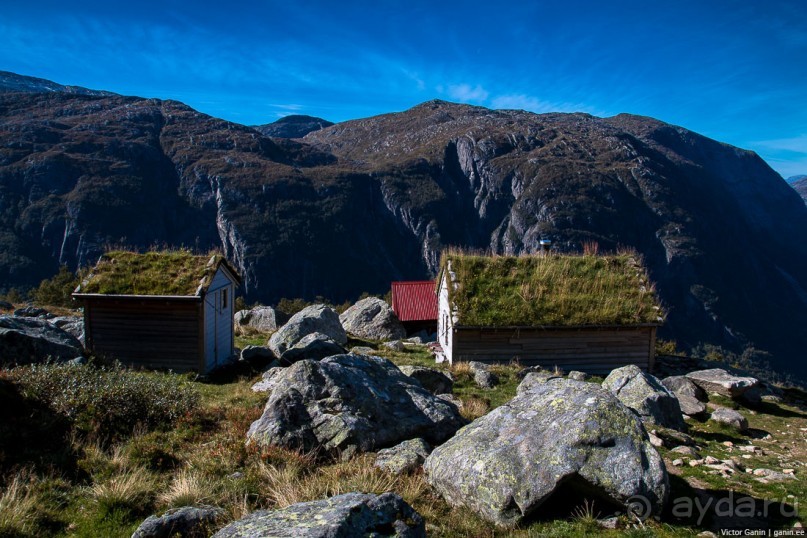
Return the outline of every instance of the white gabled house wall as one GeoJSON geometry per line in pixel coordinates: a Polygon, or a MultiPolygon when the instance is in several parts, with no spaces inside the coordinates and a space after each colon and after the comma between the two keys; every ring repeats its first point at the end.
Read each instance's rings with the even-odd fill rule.
{"type": "Polygon", "coordinates": [[[234,351],[233,314],[234,286],[236,282],[235,278],[221,265],[216,272],[203,298],[204,304],[204,371],[208,372],[223,364],[231,357],[234,351]]]}
{"type": "Polygon", "coordinates": [[[449,284],[456,286],[454,273],[451,271],[450,260],[442,274],[438,289],[438,341],[442,349],[442,356],[437,356],[438,362],[442,362],[446,360],[453,365],[453,341],[454,325],[457,321],[456,316],[456,312],[450,303],[448,287],[449,284]]]}

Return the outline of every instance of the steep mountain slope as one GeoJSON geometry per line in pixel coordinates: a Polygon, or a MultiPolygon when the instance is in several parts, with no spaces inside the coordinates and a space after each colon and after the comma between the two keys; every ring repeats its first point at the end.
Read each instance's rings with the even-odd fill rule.
{"type": "Polygon", "coordinates": [[[340,301],[365,291],[384,292],[390,280],[423,278],[434,274],[442,247],[456,245],[508,253],[535,252],[542,237],[552,238],[560,250],[577,250],[585,242],[597,242],[603,250],[629,246],[643,252],[670,316],[664,334],[690,346],[705,341],[738,348],[750,342],[774,353],[777,368],[807,375],[802,351],[807,345],[807,249],[798,237],[807,225],[807,209],[800,199],[758,156],[648,118],[624,115],[603,119],[581,114],[543,114],[491,110],[436,101],[399,113],[348,122],[311,132],[300,141],[263,137],[257,130],[211,118],[176,102],[118,97],[96,97],[53,94],[0,94],[0,281],[6,285],[32,285],[56,271],[60,262],[73,267],[91,262],[111,243],[144,248],[156,244],[221,247],[243,273],[247,297],[271,302],[281,297],[322,295],[340,301]]]}
{"type": "Polygon", "coordinates": [[[802,198],[807,205],[807,177],[802,177],[797,179],[790,184],[802,198]]]}
{"type": "Polygon", "coordinates": [[[253,127],[258,131],[265,136],[285,138],[301,138],[313,131],[319,130],[334,125],[332,122],[316,117],[304,115],[290,115],[279,119],[272,123],[253,127]]]}

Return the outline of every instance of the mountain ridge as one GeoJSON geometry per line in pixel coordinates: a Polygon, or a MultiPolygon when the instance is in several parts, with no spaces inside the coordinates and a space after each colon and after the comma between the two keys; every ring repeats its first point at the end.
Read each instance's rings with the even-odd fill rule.
{"type": "Polygon", "coordinates": [[[605,251],[629,246],[642,253],[670,315],[662,335],[690,348],[704,341],[738,350],[752,344],[773,353],[773,365],[804,376],[805,368],[799,352],[807,343],[799,328],[807,322],[807,252],[798,239],[807,225],[807,209],[801,199],[756,155],[656,120],[628,115],[600,118],[584,114],[536,114],[430,101],[403,112],[338,123],[294,140],[265,137],[255,129],[204,115],[181,103],[153,99],[52,93],[0,94],[0,225],[0,282],[27,287],[56,272],[61,262],[72,268],[93,263],[108,244],[145,249],[157,245],[221,248],[242,272],[247,299],[273,302],[282,297],[327,297],[340,302],[366,291],[384,293],[390,281],[434,277],[442,248],[453,246],[511,254],[537,252],[541,238],[551,238],[561,252],[580,250],[583,243],[597,243],[605,251]]]}

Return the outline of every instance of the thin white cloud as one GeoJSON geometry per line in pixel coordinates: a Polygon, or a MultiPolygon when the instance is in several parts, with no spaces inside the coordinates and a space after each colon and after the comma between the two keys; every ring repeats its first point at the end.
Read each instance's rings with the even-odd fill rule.
{"type": "Polygon", "coordinates": [[[473,86],[466,84],[460,84],[456,85],[449,85],[447,88],[447,92],[448,96],[463,103],[472,102],[480,103],[486,101],[489,95],[489,92],[479,85],[473,86]]]}
{"type": "Polygon", "coordinates": [[[803,134],[795,137],[757,141],[749,143],[752,145],[762,147],[768,149],[780,151],[787,151],[807,154],[807,134],[803,134]]]}

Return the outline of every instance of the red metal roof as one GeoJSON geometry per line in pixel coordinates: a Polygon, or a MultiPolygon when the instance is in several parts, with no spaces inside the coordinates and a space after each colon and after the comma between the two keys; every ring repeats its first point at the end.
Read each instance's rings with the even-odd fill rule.
{"type": "Polygon", "coordinates": [[[438,301],[434,281],[401,281],[392,283],[392,309],[401,321],[436,321],[438,316],[438,301]]]}

